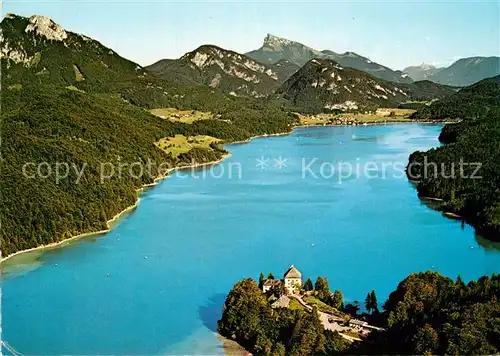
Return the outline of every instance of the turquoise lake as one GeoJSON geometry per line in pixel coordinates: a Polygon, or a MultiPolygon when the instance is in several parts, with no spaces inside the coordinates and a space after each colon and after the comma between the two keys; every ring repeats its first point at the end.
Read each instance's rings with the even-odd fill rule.
{"type": "Polygon", "coordinates": [[[460,274],[466,280],[500,271],[500,247],[476,236],[471,227],[443,217],[441,213],[430,209],[418,199],[414,186],[401,173],[411,152],[438,146],[439,125],[400,124],[379,126],[298,128],[289,136],[258,138],[249,143],[228,146],[232,156],[210,170],[178,172],[143,194],[138,209],[124,217],[107,235],[79,240],[66,247],[46,252],[36,261],[5,268],[2,283],[2,338],[23,354],[221,354],[223,350],[215,332],[225,295],[236,281],[244,277],[258,278],[261,271],[280,275],[293,263],[305,277],[328,276],[332,289],[341,289],[347,301],[364,300],[365,294],[375,288],[380,302],[411,272],[436,270],[454,279],[460,274]],[[329,169],[339,163],[370,167],[369,176],[363,174],[346,177],[345,171],[333,173],[329,169]],[[302,168],[312,161],[309,171],[302,168]]]}

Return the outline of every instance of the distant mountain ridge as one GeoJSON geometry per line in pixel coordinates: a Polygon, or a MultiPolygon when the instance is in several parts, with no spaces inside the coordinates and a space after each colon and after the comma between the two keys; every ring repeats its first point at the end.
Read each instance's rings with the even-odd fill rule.
{"type": "Polygon", "coordinates": [[[420,64],[422,65],[416,66],[410,66],[403,69],[403,72],[409,75],[414,81],[423,80],[427,80],[442,69],[444,68],[438,68],[432,65],[424,63],[420,64]]]}
{"type": "Polygon", "coordinates": [[[404,83],[397,83],[381,79],[364,71],[340,64],[329,57],[334,55],[350,65],[355,62],[371,63],[369,60],[352,52],[348,52],[338,55],[331,51],[318,52],[302,44],[274,36],[268,35],[266,39],[267,46],[272,49],[265,65],[249,56],[241,54],[212,45],[204,45],[176,60],[161,60],[145,68],[164,79],[202,85],[237,96],[272,97],[294,107],[298,111],[317,112],[332,110],[346,111],[369,110],[382,106],[393,107],[408,101],[428,101],[441,98],[454,93],[453,89],[428,81],[404,83]],[[304,60],[305,56],[315,56],[302,66],[296,63],[304,60]],[[287,58],[275,54],[284,52],[287,58]],[[328,58],[316,58],[323,55],[328,58]]]}
{"type": "Polygon", "coordinates": [[[414,80],[420,80],[427,79],[440,84],[462,87],[471,85],[484,79],[493,77],[500,74],[500,57],[493,56],[487,57],[475,56],[477,57],[462,58],[454,62],[448,67],[437,68],[431,65],[411,66],[404,69],[403,72],[407,73],[414,80]]]}
{"type": "MultiPolygon", "coordinates": [[[[247,56],[212,45],[203,45],[193,51],[187,53],[177,60],[161,60],[145,68],[163,79],[207,86],[237,96],[268,97],[274,93],[278,95],[276,99],[284,99],[298,105],[299,108],[309,111],[334,110],[353,110],[372,109],[378,106],[396,106],[402,102],[411,100],[424,101],[435,99],[451,94],[453,90],[431,82],[407,83],[395,83],[378,78],[364,71],[342,65],[330,59],[311,59],[303,67],[288,59],[282,58],[273,63],[265,65],[247,56]],[[320,73],[316,73],[317,66],[323,66],[320,73]]],[[[271,37],[269,43],[275,48],[295,46],[294,42],[287,40],[271,37]]],[[[348,52],[339,56],[346,61],[350,59],[356,61],[364,57],[348,52]]],[[[304,47],[302,53],[310,51],[304,47]]]]}
{"type": "Polygon", "coordinates": [[[484,79],[496,76],[500,74],[500,57],[477,57],[461,58],[448,67],[440,70],[428,79],[441,84],[457,86],[468,86],[478,82],[484,79]]]}
{"type": "Polygon", "coordinates": [[[417,111],[413,116],[414,119],[437,119],[442,120],[469,119],[477,117],[479,114],[484,115],[491,110],[493,106],[500,108],[500,75],[490,78],[484,79],[470,86],[462,88],[453,95],[436,102],[429,106],[417,111]]]}
{"type": "Polygon", "coordinates": [[[359,55],[353,52],[347,52],[340,54],[330,50],[319,51],[295,41],[268,34],[265,38],[261,48],[246,53],[246,55],[255,60],[267,64],[272,64],[282,59],[286,59],[297,64],[297,65],[302,66],[312,59],[331,59],[343,66],[353,68],[364,71],[378,78],[399,83],[410,83],[413,81],[409,75],[397,70],[393,70],[377,63],[372,62],[367,58],[359,55]]]}

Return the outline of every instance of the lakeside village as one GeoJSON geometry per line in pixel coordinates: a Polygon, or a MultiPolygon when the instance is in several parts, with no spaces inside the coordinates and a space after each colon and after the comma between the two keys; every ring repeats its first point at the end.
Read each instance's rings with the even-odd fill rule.
{"type": "MultiPolygon", "coordinates": [[[[329,287],[327,278],[318,277],[314,285],[310,278],[303,282],[301,272],[292,264],[284,274],[282,279],[275,279],[273,274],[270,272],[266,279],[261,272],[259,279],[259,287],[265,295],[273,308],[288,308],[293,310],[299,309],[311,312],[315,306],[322,324],[325,329],[338,332],[341,336],[350,341],[360,341],[362,336],[366,336],[374,330],[383,330],[382,328],[371,325],[365,320],[358,319],[358,314],[360,307],[358,301],[344,305],[343,296],[340,291],[331,292],[329,287]]],[[[371,316],[373,312],[378,313],[378,306],[375,291],[373,291],[367,295],[365,302],[366,308],[371,316]]]]}

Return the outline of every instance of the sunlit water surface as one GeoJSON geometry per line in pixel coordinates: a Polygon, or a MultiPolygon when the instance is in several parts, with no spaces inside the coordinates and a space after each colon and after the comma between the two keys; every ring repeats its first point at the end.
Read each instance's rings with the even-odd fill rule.
{"type": "Polygon", "coordinates": [[[2,287],[2,337],[23,354],[221,354],[223,350],[215,332],[225,295],[235,282],[244,277],[257,277],[260,271],[281,274],[291,264],[295,264],[305,277],[328,276],[332,288],[342,290],[346,300],[363,300],[367,292],[375,288],[381,301],[411,272],[435,270],[455,279],[459,274],[466,280],[500,271],[500,255],[498,246],[475,236],[472,228],[444,217],[419,201],[414,188],[401,173],[411,152],[437,146],[440,125],[401,124],[385,126],[300,128],[288,136],[255,139],[247,144],[227,146],[233,155],[209,171],[197,171],[195,175],[180,171],[144,194],[138,209],[121,220],[111,232],[103,236],[83,239],[56,250],[24,256],[13,266],[5,266],[2,287]],[[331,173],[332,164],[337,168],[339,162],[361,168],[360,175],[341,179],[338,172],[331,173]],[[369,171],[367,176],[363,175],[364,166],[369,171]]]}

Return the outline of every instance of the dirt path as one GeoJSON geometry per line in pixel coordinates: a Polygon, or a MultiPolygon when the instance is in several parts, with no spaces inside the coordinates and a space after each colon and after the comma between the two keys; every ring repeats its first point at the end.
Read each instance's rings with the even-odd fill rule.
{"type": "MultiPolygon", "coordinates": [[[[327,330],[337,331],[344,338],[350,341],[362,341],[358,338],[355,338],[351,336],[343,334],[342,332],[350,331],[351,327],[347,327],[340,324],[344,322],[343,318],[326,313],[317,310],[319,318],[322,323],[324,328],[327,330]]],[[[312,311],[313,308],[306,303],[300,296],[293,296],[298,302],[308,310],[312,311]]]]}

